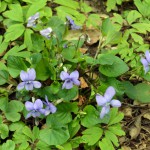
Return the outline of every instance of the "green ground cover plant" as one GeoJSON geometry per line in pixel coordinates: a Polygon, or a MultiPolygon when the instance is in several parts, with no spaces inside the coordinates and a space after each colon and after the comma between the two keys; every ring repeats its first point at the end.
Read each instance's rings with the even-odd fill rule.
{"type": "Polygon", "coordinates": [[[0,150],[76,150],[80,149],[91,150],[95,150],[99,149],[104,150],[121,150],[121,146],[119,142],[118,138],[127,134],[123,131],[121,123],[124,117],[124,113],[120,111],[125,97],[144,103],[150,103],[149,95],[150,91],[150,53],[149,49],[150,15],[150,0],[136,0],[132,1],[132,9],[128,8],[120,11],[120,6],[129,2],[122,0],[108,0],[102,2],[107,12],[105,16],[98,12],[94,12],[94,8],[86,1],[78,0],[0,0],[0,58],[0,150]],[[92,39],[89,34],[91,30],[98,32],[98,37],[96,42],[92,44],[92,39]],[[90,53],[90,47],[96,43],[97,45],[93,55],[90,53]],[[89,46],[89,50],[85,49],[89,46]]]}

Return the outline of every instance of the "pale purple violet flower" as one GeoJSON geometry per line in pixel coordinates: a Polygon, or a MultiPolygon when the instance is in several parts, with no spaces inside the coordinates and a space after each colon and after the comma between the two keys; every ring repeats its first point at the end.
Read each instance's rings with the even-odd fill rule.
{"type": "Polygon", "coordinates": [[[146,74],[150,69],[150,52],[147,50],[145,53],[145,58],[143,57],[142,56],[140,60],[143,65],[145,73],[146,74]]]}
{"type": "Polygon", "coordinates": [[[41,116],[39,115],[43,114],[43,102],[39,99],[36,100],[36,101],[32,103],[32,102],[27,101],[25,104],[26,109],[29,111],[29,112],[26,117],[26,119],[27,119],[32,116],[33,117],[35,118],[41,116]]]}
{"type": "Polygon", "coordinates": [[[19,83],[17,87],[18,90],[22,90],[24,87],[27,91],[32,90],[34,89],[32,88],[40,88],[41,87],[41,83],[38,81],[34,81],[36,77],[36,74],[35,69],[32,68],[30,69],[26,72],[25,71],[21,71],[20,76],[20,77],[23,82],[19,83]]]}
{"type": "Polygon", "coordinates": [[[52,31],[52,28],[48,27],[48,28],[41,30],[40,33],[41,35],[48,39],[52,36],[50,35],[52,31]]]}
{"type": "Polygon", "coordinates": [[[112,99],[116,92],[115,91],[114,87],[110,86],[106,89],[105,95],[104,93],[104,96],[100,95],[101,94],[96,94],[96,99],[98,106],[101,106],[102,108],[101,112],[100,113],[100,118],[102,119],[105,115],[109,113],[110,109],[110,105],[114,107],[119,107],[121,106],[121,102],[118,100],[113,99],[112,101],[112,99]]]}
{"type": "Polygon", "coordinates": [[[53,104],[49,102],[47,96],[45,96],[45,98],[46,102],[43,102],[46,106],[43,112],[45,113],[42,113],[46,116],[51,113],[55,113],[57,109],[53,104]]]}
{"type": "Polygon", "coordinates": [[[63,83],[62,89],[66,88],[64,89],[71,89],[73,87],[73,83],[74,84],[78,86],[80,85],[80,81],[78,80],[79,76],[79,72],[77,71],[78,70],[74,71],[69,75],[67,72],[63,71],[60,73],[60,77],[62,81],[66,81],[63,83]]]}
{"type": "Polygon", "coordinates": [[[39,17],[40,15],[38,11],[35,15],[29,17],[28,20],[27,27],[35,27],[36,25],[36,21],[39,17]]]}
{"type": "Polygon", "coordinates": [[[76,30],[81,29],[81,26],[76,25],[74,22],[74,20],[73,20],[68,16],[66,17],[69,22],[71,26],[72,31],[73,30],[76,30]]]}

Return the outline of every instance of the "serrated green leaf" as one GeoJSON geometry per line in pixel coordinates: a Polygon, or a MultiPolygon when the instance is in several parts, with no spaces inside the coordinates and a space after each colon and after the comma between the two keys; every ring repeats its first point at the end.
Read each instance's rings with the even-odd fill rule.
{"type": "Polygon", "coordinates": [[[121,125],[119,123],[108,127],[108,131],[109,130],[115,134],[116,135],[120,136],[124,136],[125,134],[125,132],[121,129],[121,125]]]}
{"type": "Polygon", "coordinates": [[[31,36],[33,32],[31,29],[26,29],[24,35],[24,42],[26,46],[29,50],[30,52],[32,49],[33,45],[31,36]]]}
{"type": "Polygon", "coordinates": [[[0,70],[0,85],[2,85],[8,82],[9,78],[9,75],[7,71],[5,70],[0,70]]]}
{"type": "Polygon", "coordinates": [[[79,87],[75,86],[74,87],[68,90],[69,89],[63,89],[59,90],[58,94],[59,98],[63,98],[65,101],[69,101],[74,99],[78,94],[78,88],[79,87]]]}
{"type": "Polygon", "coordinates": [[[35,140],[39,138],[39,135],[40,131],[38,127],[36,126],[34,126],[32,133],[33,131],[33,140],[35,140]]]}
{"type": "Polygon", "coordinates": [[[13,122],[19,121],[21,117],[21,115],[19,113],[15,112],[6,112],[5,115],[7,119],[13,122]]]}
{"type": "Polygon", "coordinates": [[[7,107],[8,103],[8,98],[6,97],[2,97],[1,95],[0,100],[0,110],[5,111],[7,107]]]}
{"type": "Polygon", "coordinates": [[[127,20],[129,24],[131,24],[137,20],[135,19],[141,18],[139,17],[143,17],[142,16],[138,11],[134,10],[130,11],[129,12],[129,13],[127,17],[127,20]]]}
{"type": "Polygon", "coordinates": [[[30,5],[28,12],[27,10],[26,19],[27,19],[31,16],[33,15],[41,9],[46,5],[47,0],[39,0],[31,4],[31,7],[30,5]]]}
{"type": "Polygon", "coordinates": [[[62,55],[66,60],[72,60],[75,55],[76,50],[75,47],[69,47],[64,49],[63,48],[62,55]]]}
{"type": "Polygon", "coordinates": [[[23,33],[25,29],[26,28],[22,25],[24,24],[13,24],[15,25],[11,25],[7,30],[4,36],[5,36],[5,41],[7,42],[15,40],[20,37],[23,33]]]}
{"type": "Polygon", "coordinates": [[[70,132],[70,138],[73,138],[77,133],[81,127],[79,123],[79,120],[75,119],[73,121],[68,124],[69,134],[70,132]]]}
{"type": "Polygon", "coordinates": [[[107,0],[106,7],[107,5],[107,12],[109,12],[113,9],[115,8],[116,4],[116,0],[107,0]]]}
{"type": "Polygon", "coordinates": [[[131,35],[134,41],[140,44],[144,44],[143,38],[139,35],[135,33],[131,33],[131,35]]]}
{"type": "Polygon", "coordinates": [[[3,40],[2,42],[3,38],[4,37],[0,36],[0,54],[4,53],[7,49],[9,43],[4,41],[3,40]]]}
{"type": "Polygon", "coordinates": [[[98,111],[95,109],[96,108],[91,105],[89,105],[85,107],[83,111],[85,114],[81,119],[81,124],[85,127],[90,127],[95,125],[101,122],[101,120],[100,120],[98,111]]]}
{"type": "Polygon", "coordinates": [[[51,150],[50,146],[44,142],[42,142],[41,140],[37,142],[36,147],[37,148],[41,150],[51,150]]]}
{"type": "Polygon", "coordinates": [[[15,142],[11,140],[7,140],[6,143],[5,142],[2,146],[2,150],[15,150],[15,142]]]}
{"type": "Polygon", "coordinates": [[[85,143],[86,143],[90,146],[94,145],[97,141],[98,143],[98,141],[101,137],[103,133],[103,130],[101,128],[97,127],[92,127],[90,128],[89,128],[83,131],[82,134],[83,134],[82,139],[84,142],[85,143]]]}
{"type": "Polygon", "coordinates": [[[45,129],[40,131],[40,140],[44,142],[49,145],[60,145],[64,143],[68,140],[70,136],[69,137],[69,132],[67,128],[66,127],[60,128],[56,128],[56,129],[52,127],[51,129],[45,129]]]}
{"type": "Polygon", "coordinates": [[[20,74],[21,70],[22,70],[26,71],[27,67],[24,62],[23,59],[17,56],[8,56],[7,60],[8,70],[10,74],[13,78],[15,78],[20,74]]]}
{"type": "Polygon", "coordinates": [[[10,124],[9,126],[9,130],[12,131],[17,131],[21,130],[21,132],[25,125],[23,122],[19,121],[20,122],[15,122],[10,124]]]}
{"type": "Polygon", "coordinates": [[[146,23],[135,23],[131,25],[134,29],[137,29],[135,30],[133,31],[136,32],[146,34],[148,32],[150,32],[150,24],[146,23]]]}
{"type": "Polygon", "coordinates": [[[110,119],[108,124],[109,126],[120,122],[124,117],[124,114],[117,111],[119,110],[116,108],[112,108],[111,112],[110,113],[110,119]]]}
{"type": "Polygon", "coordinates": [[[105,55],[105,57],[109,57],[110,60],[108,65],[107,62],[108,64],[108,59],[107,59],[104,61],[100,62],[100,64],[105,64],[106,62],[106,65],[102,65],[99,67],[99,71],[103,74],[109,77],[116,77],[121,75],[122,74],[123,74],[128,71],[129,68],[128,67],[126,63],[118,57],[117,56],[109,55],[105,55]],[[111,60],[113,63],[112,65],[109,65],[110,63],[111,60]]]}
{"type": "Polygon", "coordinates": [[[9,5],[11,9],[11,10],[4,12],[3,15],[8,18],[15,21],[21,22],[25,21],[23,19],[23,15],[22,8],[20,4],[13,4],[9,5]]]}
{"type": "Polygon", "coordinates": [[[75,9],[79,9],[80,7],[79,8],[79,3],[75,1],[71,0],[65,0],[67,1],[61,0],[54,0],[54,2],[63,6],[65,6],[75,9]]]}
{"type": "Polygon", "coordinates": [[[9,133],[9,130],[7,125],[5,124],[0,124],[0,135],[2,139],[6,139],[4,138],[8,137],[9,133]]]}
{"type": "Polygon", "coordinates": [[[1,2],[0,12],[1,12],[5,11],[7,7],[7,3],[4,1],[1,2]]]}
{"type": "Polygon", "coordinates": [[[80,4],[80,8],[82,12],[87,13],[91,12],[92,11],[92,7],[91,7],[87,4],[83,2],[80,4]]]}
{"type": "Polygon", "coordinates": [[[10,55],[15,56],[19,56],[23,58],[28,58],[30,56],[30,52],[26,51],[23,50],[27,47],[25,45],[21,45],[19,48],[19,46],[15,46],[6,53],[3,58],[7,60],[7,57],[10,55]]]}
{"type": "Polygon", "coordinates": [[[116,135],[112,132],[110,130],[106,130],[105,133],[105,137],[108,139],[117,147],[119,146],[118,139],[116,135]]]}
{"type": "Polygon", "coordinates": [[[25,126],[22,131],[24,134],[33,140],[33,134],[30,128],[26,126],[25,126]]]}
{"type": "Polygon", "coordinates": [[[115,148],[114,148],[112,143],[111,142],[108,138],[104,138],[99,142],[99,146],[101,150],[115,150],[115,148]]]}
{"type": "Polygon", "coordinates": [[[135,0],[134,1],[134,3],[138,9],[141,14],[145,17],[149,17],[150,15],[150,5],[147,1],[135,0]]]}
{"type": "Polygon", "coordinates": [[[13,100],[9,102],[5,111],[6,118],[11,121],[14,122],[19,121],[19,120],[21,116],[18,112],[22,111],[24,106],[21,102],[14,100],[13,100]]]}

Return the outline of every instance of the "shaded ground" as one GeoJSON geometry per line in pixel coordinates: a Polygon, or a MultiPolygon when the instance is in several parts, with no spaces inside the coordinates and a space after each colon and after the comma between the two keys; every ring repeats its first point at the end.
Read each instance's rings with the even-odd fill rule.
{"type": "Polygon", "coordinates": [[[150,105],[146,104],[140,104],[136,102],[133,103],[133,101],[124,99],[126,100],[125,101],[122,106],[122,110],[121,110],[124,114],[125,115],[124,119],[122,123],[123,128],[126,134],[126,136],[120,138],[120,144],[122,145],[123,149],[124,150],[150,150],[150,105]]]}

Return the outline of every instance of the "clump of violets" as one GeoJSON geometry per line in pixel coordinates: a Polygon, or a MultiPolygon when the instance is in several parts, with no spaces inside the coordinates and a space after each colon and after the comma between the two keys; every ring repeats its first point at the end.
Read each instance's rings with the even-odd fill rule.
{"type": "Polygon", "coordinates": [[[110,109],[110,105],[113,107],[121,107],[121,102],[119,100],[113,99],[112,99],[113,97],[116,93],[114,87],[110,86],[106,89],[105,95],[104,93],[104,96],[100,95],[101,94],[96,94],[96,99],[98,106],[101,106],[102,108],[101,112],[100,113],[100,118],[102,119],[105,115],[109,113],[110,109]]]}
{"type": "Polygon", "coordinates": [[[48,39],[51,37],[52,29],[53,28],[48,27],[48,28],[41,30],[40,33],[41,35],[48,39]]]}
{"type": "Polygon", "coordinates": [[[27,91],[32,90],[34,89],[32,88],[40,88],[41,87],[41,83],[38,81],[34,81],[36,77],[36,74],[35,69],[32,68],[30,69],[26,72],[22,70],[20,73],[20,77],[23,82],[19,83],[17,87],[18,90],[21,90],[25,88],[27,91]]]}
{"type": "Polygon", "coordinates": [[[28,20],[27,27],[35,27],[36,25],[36,21],[39,17],[40,15],[38,11],[35,15],[29,17],[28,20]]]}
{"type": "Polygon", "coordinates": [[[69,22],[71,26],[72,31],[73,30],[76,30],[81,29],[81,26],[76,25],[74,22],[74,20],[73,20],[68,16],[66,17],[69,22]]]}
{"type": "Polygon", "coordinates": [[[72,85],[76,85],[79,86],[80,85],[80,81],[78,80],[79,76],[79,72],[76,70],[74,71],[70,74],[64,71],[61,72],[60,75],[61,80],[64,81],[62,88],[63,89],[70,89],[74,86],[72,85]]]}
{"type": "Polygon", "coordinates": [[[25,106],[27,110],[28,112],[29,110],[29,112],[26,117],[26,119],[27,119],[32,116],[32,117],[36,118],[40,116],[41,115],[47,116],[48,115],[51,113],[55,113],[57,109],[53,104],[49,102],[47,96],[46,97],[46,102],[44,102],[40,99],[35,100],[37,101],[31,102],[27,101],[25,104],[25,106]],[[45,107],[44,105],[45,103],[45,107]]]}
{"type": "Polygon", "coordinates": [[[145,73],[146,74],[150,69],[150,52],[147,50],[145,53],[145,57],[141,57],[141,60],[140,60],[143,65],[145,73]]]}

